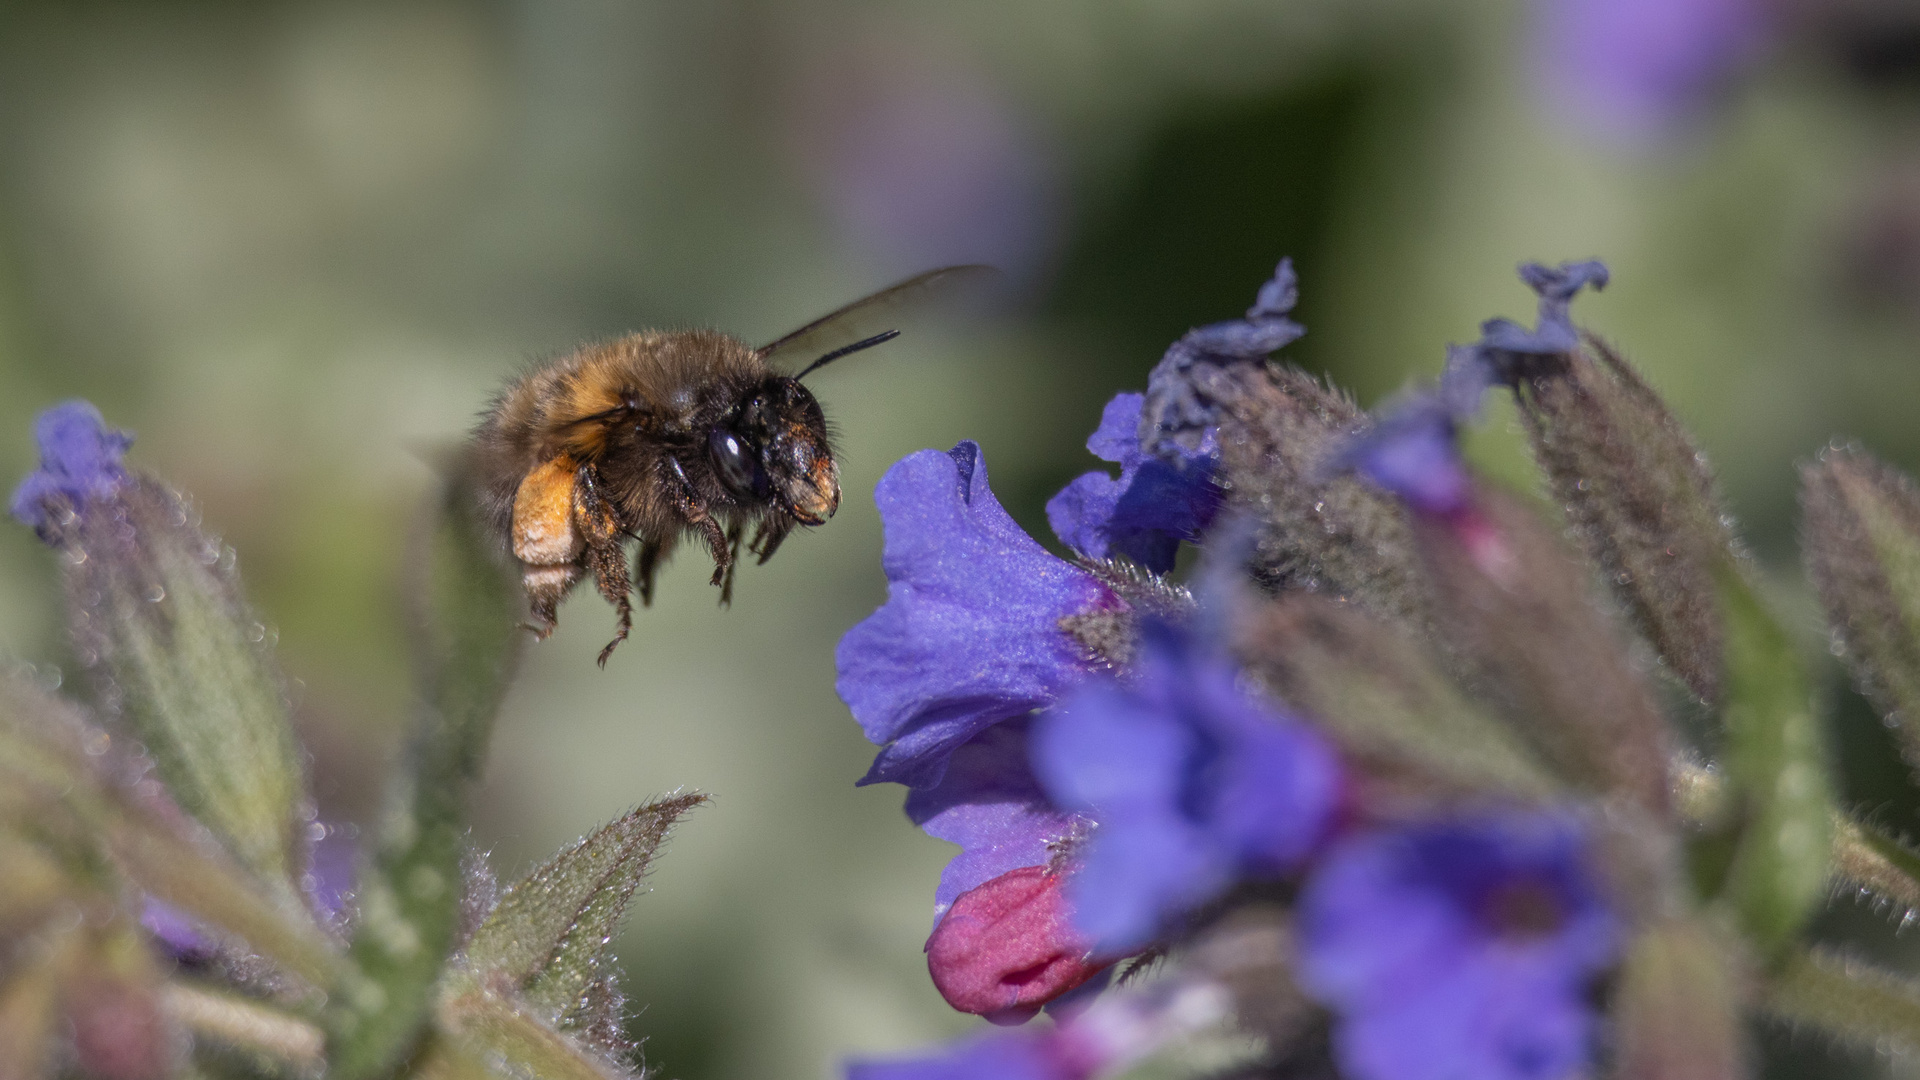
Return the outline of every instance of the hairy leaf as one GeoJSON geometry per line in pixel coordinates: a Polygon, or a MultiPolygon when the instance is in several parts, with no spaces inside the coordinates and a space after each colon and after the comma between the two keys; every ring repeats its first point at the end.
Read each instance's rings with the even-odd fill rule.
{"type": "Polygon", "coordinates": [[[1910,479],[1864,452],[1832,449],[1802,469],[1803,546],[1809,577],[1814,583],[1843,656],[1859,686],[1898,735],[1909,764],[1920,766],[1920,491],[1910,479]]]}
{"type": "Polygon", "coordinates": [[[498,1060],[511,1075],[549,1080],[634,1080],[634,1074],[624,1066],[601,1055],[541,1020],[533,1008],[504,994],[477,990],[447,998],[440,1007],[440,1028],[453,1042],[484,1060],[498,1060]]]}
{"type": "Polygon", "coordinates": [[[1419,517],[1414,531],[1434,583],[1436,623],[1441,639],[1469,673],[1471,686],[1493,706],[1512,731],[1568,782],[1591,791],[1624,794],[1660,817],[1666,814],[1671,734],[1648,685],[1627,658],[1618,628],[1588,596],[1588,574],[1532,508],[1501,492],[1481,490],[1469,517],[1454,518],[1419,517]]]}
{"type": "Polygon", "coordinates": [[[1500,795],[1527,801],[1550,801],[1566,789],[1513,734],[1464,698],[1434,662],[1422,641],[1404,626],[1378,619],[1324,597],[1295,594],[1253,606],[1236,630],[1238,649],[1247,665],[1278,697],[1314,717],[1366,776],[1394,787],[1444,797],[1500,795]]]}
{"type": "Polygon", "coordinates": [[[1223,475],[1234,506],[1252,514],[1262,523],[1249,564],[1256,579],[1271,592],[1308,591],[1356,603],[1372,613],[1424,626],[1429,600],[1404,510],[1396,500],[1350,476],[1334,475],[1327,465],[1332,450],[1367,424],[1366,415],[1346,396],[1294,367],[1246,367],[1227,375],[1240,392],[1225,404],[1220,434],[1223,475]]]}
{"type": "Polygon", "coordinates": [[[1910,1054],[1920,1050],[1920,983],[1873,967],[1862,960],[1827,948],[1804,951],[1789,958],[1768,982],[1758,1003],[1762,1009],[1783,1020],[1814,1027],[1845,1043],[1872,1052],[1910,1054]]]}
{"type": "Polygon", "coordinates": [[[1852,819],[1835,812],[1833,816],[1833,867],[1835,875],[1843,882],[1869,891],[1903,906],[1909,912],[1920,908],[1920,854],[1899,839],[1871,823],[1852,819]]]}
{"type": "Polygon", "coordinates": [[[305,789],[279,675],[268,652],[265,627],[247,610],[230,556],[195,526],[191,512],[181,499],[150,478],[136,477],[110,499],[98,501],[51,531],[62,553],[76,651],[96,682],[105,708],[121,717],[152,754],[163,779],[180,805],[214,831],[242,862],[271,882],[283,901],[297,907],[295,836],[305,789]]]}
{"type": "Polygon", "coordinates": [[[705,801],[705,795],[689,794],[656,801],[626,814],[558,855],[507,890],[465,947],[464,958],[471,979],[487,986],[513,986],[531,1009],[563,1030],[580,1026],[591,1018],[585,1015],[606,972],[602,968],[607,946],[659,846],[681,814],[705,801]]]}

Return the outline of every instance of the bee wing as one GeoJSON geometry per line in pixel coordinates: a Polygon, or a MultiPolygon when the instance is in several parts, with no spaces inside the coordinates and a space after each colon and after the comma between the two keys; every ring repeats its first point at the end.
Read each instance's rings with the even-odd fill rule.
{"type": "Polygon", "coordinates": [[[756,350],[756,356],[766,360],[777,356],[811,358],[888,331],[903,311],[981,284],[999,275],[994,267],[972,263],[930,270],[846,305],[756,350]]]}

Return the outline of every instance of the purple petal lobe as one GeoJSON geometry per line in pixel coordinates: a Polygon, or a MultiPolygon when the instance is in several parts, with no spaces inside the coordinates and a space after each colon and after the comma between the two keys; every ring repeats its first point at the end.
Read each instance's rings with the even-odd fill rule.
{"type": "Polygon", "coordinates": [[[890,585],[887,603],[843,637],[836,651],[837,689],[870,741],[883,747],[861,784],[890,780],[921,788],[939,783],[950,753],[987,727],[1046,705],[1089,670],[1076,645],[1058,628],[1061,617],[1117,602],[1092,576],[1048,553],[1019,528],[993,498],[978,445],[965,441],[948,453],[921,450],[891,468],[875,491],[885,530],[883,566],[890,585]]]}
{"type": "Polygon", "coordinates": [[[91,499],[109,497],[128,476],[120,460],[134,439],[130,433],[107,428],[98,409],[85,400],[72,400],[43,410],[33,425],[41,465],[22,480],[11,497],[10,512],[17,520],[44,532],[47,500],[58,495],[79,508],[91,499]]]}
{"type": "Polygon", "coordinates": [[[1086,445],[1096,456],[1122,466],[1118,479],[1103,472],[1089,472],[1073,481],[1047,504],[1048,521],[1063,542],[1093,559],[1122,555],[1157,573],[1172,571],[1180,540],[1198,540],[1218,511],[1223,495],[1212,479],[1218,453],[1212,432],[1207,432],[1194,450],[1176,444],[1168,458],[1146,454],[1138,442],[1144,395],[1119,394],[1106,405],[1100,425],[1086,445]]]}
{"type": "Polygon", "coordinates": [[[1068,834],[1074,816],[1052,808],[1032,774],[1028,759],[1028,721],[1023,718],[991,726],[953,753],[942,781],[930,788],[910,789],[905,805],[906,815],[932,836],[961,845],[962,851],[944,869],[935,897],[936,925],[957,897],[1016,868],[1045,865],[1052,859],[1049,844],[1068,834]]]}

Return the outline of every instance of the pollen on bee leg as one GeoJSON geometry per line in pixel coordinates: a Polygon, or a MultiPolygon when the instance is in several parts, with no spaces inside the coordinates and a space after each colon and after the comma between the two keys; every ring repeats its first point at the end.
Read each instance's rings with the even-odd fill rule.
{"type": "Polygon", "coordinates": [[[544,566],[571,563],[584,551],[585,542],[574,522],[575,480],[576,470],[570,458],[562,455],[530,471],[518,486],[514,501],[511,526],[513,553],[524,562],[544,566]]]}

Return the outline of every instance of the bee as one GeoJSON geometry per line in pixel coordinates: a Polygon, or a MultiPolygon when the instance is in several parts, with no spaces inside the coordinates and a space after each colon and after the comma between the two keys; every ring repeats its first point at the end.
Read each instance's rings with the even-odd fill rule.
{"type": "Polygon", "coordinates": [[[588,575],[617,613],[617,633],[598,656],[601,667],[630,632],[635,584],[643,606],[651,603],[655,573],[685,534],[703,542],[715,563],[711,581],[728,605],[747,527],[754,528],[745,550],[764,564],[796,527],[823,525],[840,503],[839,473],[824,412],[801,379],[830,362],[896,338],[898,329],[863,334],[903,305],[991,272],[983,266],[955,266],[927,272],[853,303],[757,349],[718,330],[643,331],[579,348],[519,376],[495,398],[472,438],[473,459],[487,521],[519,561],[535,637],[545,639],[557,626],[557,606],[588,575]],[[818,353],[797,375],[781,372],[780,361],[818,353]],[[626,553],[629,540],[639,544],[631,572],[626,553]]]}

